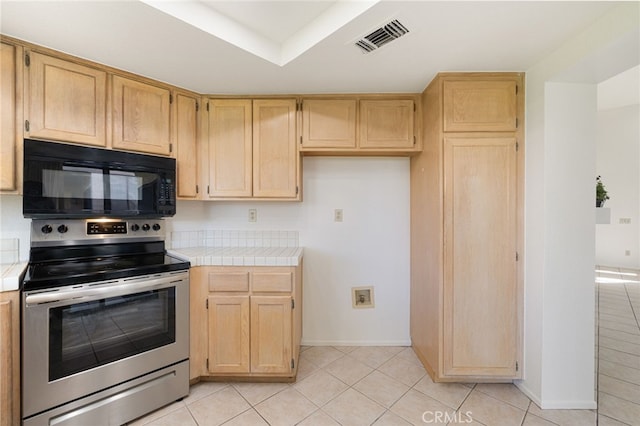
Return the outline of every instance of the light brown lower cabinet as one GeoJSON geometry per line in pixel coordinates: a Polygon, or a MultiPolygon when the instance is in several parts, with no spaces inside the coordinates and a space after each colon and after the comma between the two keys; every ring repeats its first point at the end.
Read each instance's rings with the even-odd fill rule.
{"type": "Polygon", "coordinates": [[[0,292],[0,426],[20,425],[20,397],[21,393],[20,384],[20,291],[0,292]]]}
{"type": "Polygon", "coordinates": [[[202,379],[219,379],[246,378],[277,381],[295,381],[300,344],[302,320],[302,286],[301,267],[263,267],[207,266],[192,268],[191,279],[191,372],[190,377],[192,382],[202,379]]]}

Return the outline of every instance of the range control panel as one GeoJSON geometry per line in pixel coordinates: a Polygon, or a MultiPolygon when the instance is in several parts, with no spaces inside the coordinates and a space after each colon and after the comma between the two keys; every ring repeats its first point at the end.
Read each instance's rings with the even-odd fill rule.
{"type": "Polygon", "coordinates": [[[162,219],[59,219],[45,220],[33,220],[31,228],[31,245],[51,245],[56,242],[60,242],[64,244],[72,242],[87,242],[114,239],[124,240],[135,239],[164,239],[165,235],[164,223],[162,219]]]}

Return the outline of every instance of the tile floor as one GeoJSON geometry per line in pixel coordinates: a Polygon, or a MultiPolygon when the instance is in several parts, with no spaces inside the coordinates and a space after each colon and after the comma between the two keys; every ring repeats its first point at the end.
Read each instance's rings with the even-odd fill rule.
{"type": "Polygon", "coordinates": [[[620,273],[635,273],[607,268],[607,272],[598,273],[601,282],[597,287],[598,327],[596,337],[598,364],[599,410],[542,410],[511,384],[439,384],[433,383],[411,349],[406,347],[305,347],[301,353],[297,383],[292,384],[270,383],[228,383],[202,382],[192,386],[190,395],[182,401],[176,402],[135,421],[129,425],[167,426],[174,425],[226,425],[230,426],[289,425],[314,426],[332,425],[355,426],[362,425],[393,426],[435,424],[520,425],[528,426],[547,425],[640,425],[640,329],[637,324],[640,313],[640,284],[613,282],[614,279],[638,279],[620,273]]]}

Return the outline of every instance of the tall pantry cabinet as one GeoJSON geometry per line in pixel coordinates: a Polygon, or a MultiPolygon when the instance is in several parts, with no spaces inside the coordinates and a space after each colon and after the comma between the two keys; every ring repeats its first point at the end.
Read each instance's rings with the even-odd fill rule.
{"type": "Polygon", "coordinates": [[[508,381],[521,377],[523,298],[523,187],[524,157],[523,130],[524,104],[523,73],[442,73],[435,78],[422,95],[424,138],[423,152],[411,158],[411,334],[414,350],[434,380],[445,382],[467,381],[490,382],[508,381]]]}

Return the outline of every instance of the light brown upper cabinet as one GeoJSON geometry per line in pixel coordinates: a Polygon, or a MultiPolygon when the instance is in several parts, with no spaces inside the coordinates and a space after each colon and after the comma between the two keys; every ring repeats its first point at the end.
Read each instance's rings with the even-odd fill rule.
{"type": "Polygon", "coordinates": [[[19,87],[17,83],[19,79],[19,64],[22,48],[6,43],[0,43],[0,118],[1,122],[0,135],[0,191],[11,193],[20,192],[21,178],[19,173],[21,160],[19,139],[18,134],[18,106],[21,100],[19,87]]]}
{"type": "Polygon", "coordinates": [[[263,100],[253,100],[253,196],[260,198],[296,198],[298,194],[298,164],[299,160],[298,149],[296,142],[296,101],[292,99],[263,100]]]}
{"type": "Polygon", "coordinates": [[[356,117],[357,101],[353,99],[303,99],[302,104],[302,148],[356,148],[356,117]]]}
{"type": "Polygon", "coordinates": [[[360,100],[360,147],[377,149],[412,148],[415,142],[414,135],[414,102],[410,100],[360,100]]]}
{"type": "Polygon", "coordinates": [[[299,156],[296,141],[296,103],[294,99],[209,99],[208,155],[208,171],[207,198],[214,199],[244,198],[259,199],[299,199],[299,156]]]}
{"type": "Polygon", "coordinates": [[[439,382],[504,382],[522,377],[523,281],[524,133],[523,125],[515,127],[516,117],[523,124],[524,101],[523,75],[519,73],[441,73],[433,80],[422,95],[424,151],[411,158],[411,332],[412,346],[433,380],[439,382]],[[500,121],[511,124],[503,127],[493,125],[500,121]],[[446,123],[456,123],[455,132],[446,123]],[[512,114],[510,119],[496,119],[512,114]]]}
{"type": "Polygon", "coordinates": [[[517,84],[513,81],[444,81],[444,132],[485,131],[515,131],[517,126],[517,84]]]}
{"type": "Polygon", "coordinates": [[[208,105],[209,132],[208,137],[208,198],[229,197],[251,197],[252,193],[252,104],[251,100],[221,99],[210,99],[208,105]]]}
{"type": "Polygon", "coordinates": [[[113,94],[112,98],[113,106],[113,148],[154,154],[167,155],[171,154],[170,111],[171,93],[167,87],[145,83],[120,76],[113,75],[113,94]]]}
{"type": "Polygon", "coordinates": [[[186,93],[177,92],[175,95],[175,122],[173,128],[175,133],[177,172],[177,195],[179,198],[194,199],[198,196],[199,191],[198,180],[199,173],[198,154],[198,143],[199,113],[198,115],[199,103],[197,97],[186,93]]]}
{"type": "Polygon", "coordinates": [[[25,136],[106,147],[106,107],[107,73],[102,70],[60,59],[36,52],[28,52],[26,61],[28,72],[28,93],[27,108],[25,112],[25,136]]]}

